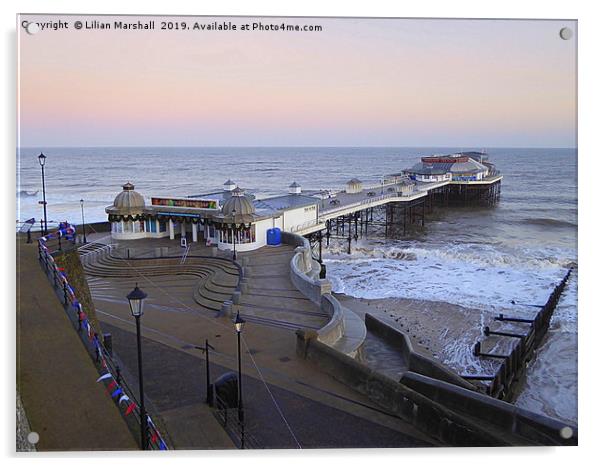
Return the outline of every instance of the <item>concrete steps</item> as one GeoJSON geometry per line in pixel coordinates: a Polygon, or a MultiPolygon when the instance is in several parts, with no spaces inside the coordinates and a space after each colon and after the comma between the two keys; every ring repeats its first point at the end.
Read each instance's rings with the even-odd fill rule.
{"type": "Polygon", "coordinates": [[[142,275],[149,277],[162,277],[184,275],[197,277],[199,280],[192,290],[193,299],[202,307],[213,311],[220,311],[224,301],[230,300],[238,285],[239,277],[239,271],[234,263],[216,258],[207,258],[189,257],[185,263],[181,264],[179,258],[125,260],[111,256],[105,256],[97,261],[86,265],[85,270],[87,275],[94,277],[127,279],[140,277],[142,275]]]}

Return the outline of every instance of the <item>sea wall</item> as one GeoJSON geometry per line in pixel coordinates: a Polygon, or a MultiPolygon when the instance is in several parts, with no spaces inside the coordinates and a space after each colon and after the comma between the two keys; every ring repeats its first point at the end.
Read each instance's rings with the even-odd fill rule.
{"type": "Polygon", "coordinates": [[[465,380],[444,365],[436,361],[422,355],[415,351],[409,337],[404,333],[385,322],[375,317],[370,314],[366,313],[365,318],[365,322],[367,329],[379,336],[393,346],[399,349],[401,355],[409,370],[430,377],[448,382],[465,388],[471,390],[476,390],[476,387],[465,380]]]}
{"type": "Polygon", "coordinates": [[[282,242],[296,247],[295,252],[290,263],[290,276],[291,280],[295,286],[302,294],[320,306],[322,296],[331,292],[331,285],[328,280],[316,278],[318,273],[312,273],[319,269],[319,264],[311,258],[311,248],[308,240],[302,236],[287,232],[282,232],[282,242]]]}
{"type": "Polygon", "coordinates": [[[330,320],[327,325],[318,330],[318,338],[321,342],[331,346],[344,335],[345,329],[344,325],[343,310],[339,301],[330,294],[326,294],[321,297],[321,309],[330,316],[330,320]]]}
{"type": "Polygon", "coordinates": [[[470,416],[479,418],[500,428],[505,431],[511,432],[539,444],[548,445],[577,445],[578,437],[577,426],[560,421],[523,409],[501,400],[442,381],[411,372],[406,372],[401,379],[402,384],[449,408],[460,411],[470,416]],[[564,438],[561,432],[565,433],[565,437],[571,434],[569,438],[564,438]]]}
{"type": "Polygon", "coordinates": [[[297,234],[286,232],[282,232],[282,239],[283,243],[295,246],[295,253],[290,262],[290,278],[294,285],[303,295],[319,305],[320,309],[330,317],[329,322],[322,328],[317,331],[316,336],[319,341],[332,347],[336,346],[338,350],[350,356],[359,357],[364,340],[366,331],[363,322],[349,310],[342,306],[340,302],[331,294],[331,283],[326,279],[319,279],[320,264],[312,258],[310,245],[307,239],[297,234]],[[351,322],[349,334],[346,335],[346,320],[351,322]]]}
{"type": "Polygon", "coordinates": [[[296,351],[299,356],[314,363],[325,372],[356,391],[365,395],[384,410],[404,420],[413,426],[446,445],[463,446],[542,445],[577,445],[577,428],[518,408],[510,404],[449,383],[419,374],[407,372],[398,383],[319,341],[316,332],[311,330],[298,330],[296,351]],[[560,434],[566,427],[570,428],[571,437],[566,439],[560,434]]]}
{"type": "Polygon", "coordinates": [[[489,446],[510,445],[506,441],[491,434],[474,422],[435,402],[423,395],[371,369],[352,358],[318,341],[316,332],[309,330],[297,330],[297,354],[301,357],[313,362],[325,372],[355,390],[365,395],[384,410],[399,417],[430,436],[447,445],[470,446],[489,446]]]}

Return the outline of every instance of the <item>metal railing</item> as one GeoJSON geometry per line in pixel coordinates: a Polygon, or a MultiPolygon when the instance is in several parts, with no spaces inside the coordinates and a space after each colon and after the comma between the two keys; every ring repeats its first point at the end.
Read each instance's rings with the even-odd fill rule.
{"type": "Polygon", "coordinates": [[[215,393],[214,400],[214,415],[218,421],[234,441],[237,446],[242,449],[255,449],[264,448],[255,436],[250,431],[248,423],[246,419],[247,415],[247,411],[243,408],[240,412],[238,407],[231,407],[215,393]]]}
{"type": "Polygon", "coordinates": [[[291,228],[290,232],[294,233],[305,229],[308,228],[319,225],[319,224],[324,223],[316,219],[309,221],[299,225],[295,225],[295,226],[291,228]]]}
{"type": "Polygon", "coordinates": [[[323,209],[321,213],[323,215],[330,215],[334,213],[356,207],[360,207],[366,205],[371,204],[390,198],[399,197],[399,194],[395,192],[367,198],[361,201],[347,204],[341,205],[335,208],[327,209],[323,209]]]}
{"type": "MultiPolygon", "coordinates": [[[[48,241],[57,238],[63,237],[70,241],[75,237],[75,230],[69,223],[62,223],[57,231],[39,239],[38,244],[39,259],[45,269],[46,273],[52,277],[54,287],[63,292],[62,301],[66,307],[67,315],[76,328],[88,353],[93,357],[101,375],[97,381],[105,384],[107,391],[132,429],[140,425],[141,415],[139,405],[133,391],[121,375],[120,367],[114,360],[110,351],[99,336],[100,334],[88,317],[83,307],[79,301],[64,269],[58,266],[48,246],[48,241]]],[[[166,442],[151,418],[147,413],[148,437],[149,441],[146,449],[168,450],[166,442]]]]}

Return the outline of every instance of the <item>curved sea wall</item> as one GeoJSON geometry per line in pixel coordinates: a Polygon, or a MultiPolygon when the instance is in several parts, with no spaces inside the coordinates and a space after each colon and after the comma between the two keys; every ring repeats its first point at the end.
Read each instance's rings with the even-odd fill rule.
{"type": "Polygon", "coordinates": [[[282,232],[282,242],[289,245],[296,246],[295,253],[290,263],[290,277],[292,282],[302,294],[320,306],[322,295],[331,293],[331,283],[327,280],[318,278],[320,267],[317,261],[313,260],[311,254],[311,247],[307,239],[297,234],[286,232],[282,232]]]}
{"type": "Polygon", "coordinates": [[[476,387],[439,362],[430,358],[426,357],[414,350],[412,343],[407,335],[383,321],[375,317],[370,314],[366,313],[365,318],[366,327],[372,332],[382,338],[390,344],[398,349],[409,371],[424,375],[433,379],[440,380],[474,391],[476,387]]]}
{"type": "Polygon", "coordinates": [[[340,338],[342,338],[345,332],[343,309],[339,301],[330,294],[326,294],[322,296],[320,309],[325,312],[330,316],[330,320],[327,325],[318,330],[318,340],[332,347],[340,338]]]}
{"type": "Polygon", "coordinates": [[[364,334],[364,338],[345,339],[345,318],[356,318],[355,314],[351,315],[352,311],[345,309],[331,293],[331,283],[326,279],[319,279],[320,264],[312,258],[310,245],[307,239],[294,233],[282,232],[282,242],[296,247],[294,255],[290,263],[290,278],[297,289],[309,299],[320,306],[321,310],[331,317],[329,322],[316,333],[319,341],[331,347],[336,347],[342,352],[352,357],[358,356],[365,337],[365,329],[359,334],[364,334]]]}

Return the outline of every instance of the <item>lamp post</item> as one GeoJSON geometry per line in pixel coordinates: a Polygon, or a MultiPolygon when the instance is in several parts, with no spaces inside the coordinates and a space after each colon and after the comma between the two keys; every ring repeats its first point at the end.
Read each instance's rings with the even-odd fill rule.
{"type": "Polygon", "coordinates": [[[42,182],[43,194],[43,199],[44,221],[44,226],[43,231],[45,237],[48,234],[47,223],[47,214],[45,186],[45,173],[44,168],[46,161],[46,157],[43,153],[39,153],[38,160],[41,167],[42,182]]]}
{"type": "Polygon", "coordinates": [[[244,327],[246,321],[241,317],[238,310],[234,323],[237,334],[238,348],[238,414],[239,422],[241,426],[241,448],[244,449],[244,417],[242,407],[243,402],[242,393],[242,384],[241,361],[241,334],[244,327]]]}
{"type": "Polygon", "coordinates": [[[233,259],[235,262],[237,258],[236,255],[236,219],[235,217],[236,213],[236,209],[232,209],[233,225],[232,235],[233,237],[233,259]]]}
{"type": "Polygon", "coordinates": [[[141,342],[140,319],[143,314],[143,304],[144,300],[148,295],[136,285],[135,287],[127,296],[131,312],[136,321],[138,359],[140,410],[141,423],[140,427],[141,431],[141,449],[146,450],[148,445],[147,438],[147,418],[144,401],[143,380],[141,342]]]}
{"type": "Polygon", "coordinates": [[[80,199],[81,213],[82,219],[83,239],[84,244],[88,243],[87,242],[86,235],[85,221],[84,212],[84,200],[82,199],[80,199]]]}

